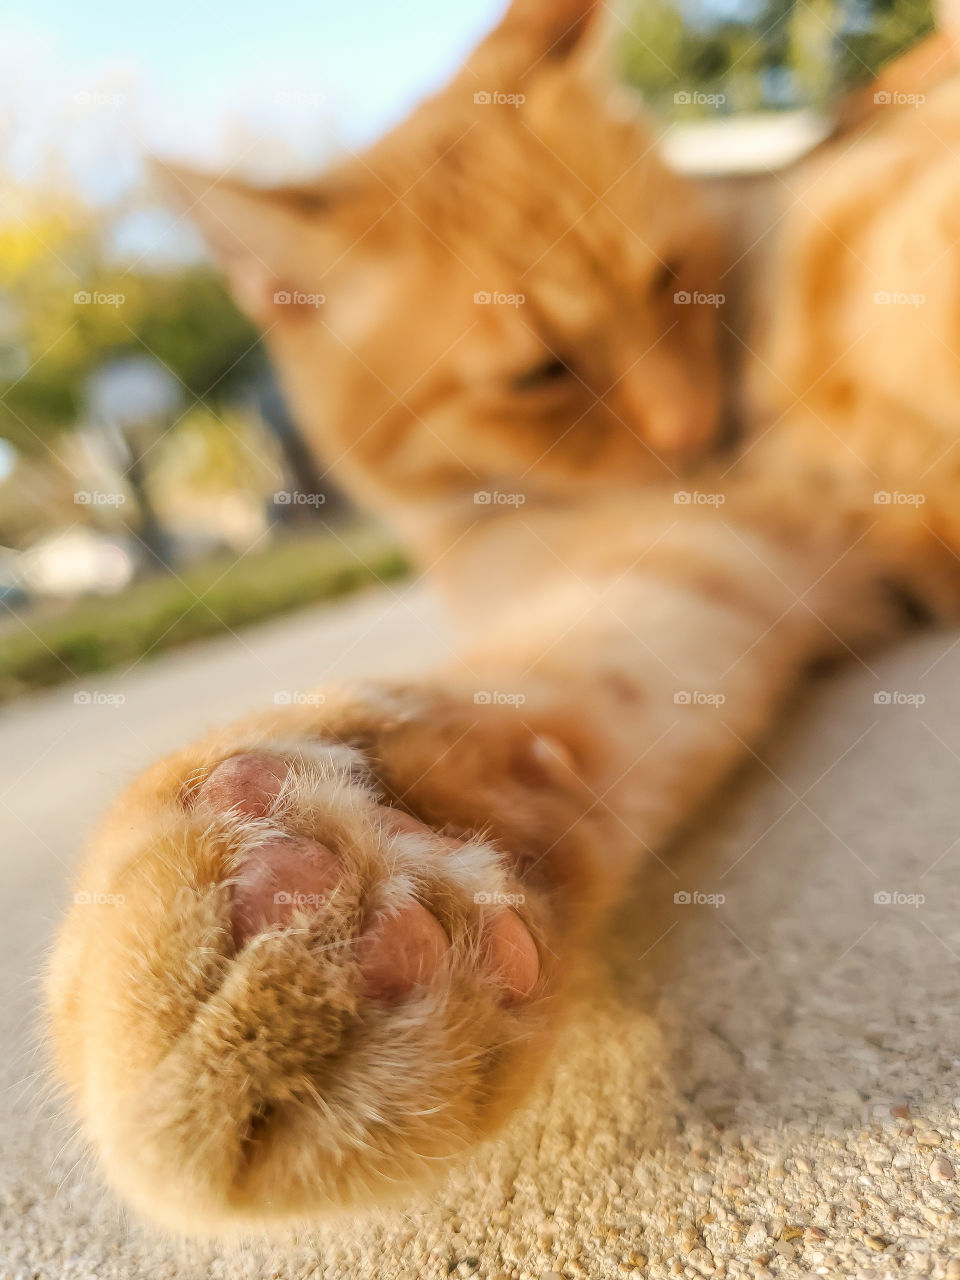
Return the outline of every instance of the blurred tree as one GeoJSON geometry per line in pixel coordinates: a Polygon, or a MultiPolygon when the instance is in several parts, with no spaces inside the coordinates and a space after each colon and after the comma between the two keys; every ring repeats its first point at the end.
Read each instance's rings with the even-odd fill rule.
{"type": "Polygon", "coordinates": [[[635,0],[627,14],[628,32],[621,43],[621,70],[627,82],[639,88],[653,107],[684,118],[723,112],[772,110],[809,105],[829,112],[839,93],[871,77],[882,65],[929,33],[933,26],[930,0],[802,0],[696,0],[674,6],[667,0],[635,0]]]}
{"type": "Polygon", "coordinates": [[[934,29],[931,0],[865,0],[848,0],[842,10],[842,20],[838,27],[838,78],[844,86],[860,83],[868,79],[871,73],[934,29]]]}
{"type": "MultiPolygon", "coordinates": [[[[279,400],[258,332],[236,309],[213,268],[203,261],[162,258],[151,250],[138,259],[116,252],[114,229],[139,203],[136,193],[123,205],[95,211],[78,201],[66,185],[49,179],[43,189],[6,189],[0,231],[0,438],[11,442],[22,462],[6,488],[38,469],[68,480],[73,464],[89,460],[91,447],[101,475],[130,498],[121,508],[76,504],[68,519],[105,527],[118,519],[136,533],[154,568],[175,563],[183,540],[164,526],[171,515],[184,516],[154,474],[161,453],[154,447],[169,434],[181,441],[178,422],[221,421],[222,435],[238,453],[275,453],[263,427],[277,440],[282,460],[273,464],[273,478],[261,501],[282,488],[326,495],[327,485],[279,400]],[[262,427],[255,442],[230,427],[242,406],[256,406],[262,427]],[[141,391],[164,378],[170,391],[161,404],[143,407],[141,391]]],[[[272,521],[315,522],[320,503],[278,506],[270,500],[272,521]]],[[[2,526],[7,537],[37,535],[40,514],[35,503],[2,526]]],[[[64,502],[46,503],[47,521],[64,523],[64,502]]],[[[95,487],[74,481],[73,491],[95,487]]],[[[239,488],[261,492],[260,482],[239,488]]]]}
{"type": "Polygon", "coordinates": [[[0,434],[25,452],[40,450],[51,434],[72,427],[82,416],[87,378],[99,367],[122,356],[149,354],[166,367],[188,396],[222,403],[264,367],[255,330],[234,307],[214,271],[205,264],[190,264],[162,273],[129,267],[105,254],[106,220],[60,191],[31,193],[14,217],[0,224],[0,434]]]}

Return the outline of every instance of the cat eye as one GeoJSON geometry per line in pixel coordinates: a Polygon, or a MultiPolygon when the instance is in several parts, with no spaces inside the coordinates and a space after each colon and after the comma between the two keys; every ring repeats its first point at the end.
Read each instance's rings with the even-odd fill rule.
{"type": "Polygon", "coordinates": [[[519,392],[527,392],[539,390],[559,384],[572,375],[572,371],[568,365],[558,357],[550,357],[539,364],[519,375],[513,381],[513,389],[519,392]]]}

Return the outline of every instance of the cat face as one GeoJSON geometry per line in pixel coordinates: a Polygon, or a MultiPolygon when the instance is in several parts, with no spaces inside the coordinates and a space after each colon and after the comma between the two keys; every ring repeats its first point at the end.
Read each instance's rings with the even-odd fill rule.
{"type": "Polygon", "coordinates": [[[699,452],[715,431],[720,397],[716,309],[686,299],[717,292],[714,235],[693,191],[661,164],[646,126],[616,104],[594,73],[594,5],[581,0],[516,0],[500,27],[477,49],[451,85],[363,155],[341,164],[315,185],[266,191],[177,171],[181,190],[228,271],[236,296],[263,328],[300,425],[323,458],[357,494],[381,505],[414,504],[496,488],[545,495],[666,478],[699,452]]]}

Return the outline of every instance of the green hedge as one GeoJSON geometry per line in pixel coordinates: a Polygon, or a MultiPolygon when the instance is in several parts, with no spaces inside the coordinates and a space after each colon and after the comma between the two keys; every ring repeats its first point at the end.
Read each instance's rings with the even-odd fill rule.
{"type": "Polygon", "coordinates": [[[32,689],[48,686],[85,674],[125,667],[147,654],[159,653],[187,642],[242,627],[308,604],[334,599],[366,585],[398,577],[409,569],[402,552],[382,536],[367,530],[334,536],[326,532],[308,537],[288,537],[265,550],[242,557],[218,557],[176,575],[153,575],[113,597],[86,598],[55,612],[48,607],[6,620],[0,633],[0,702],[32,689]]]}

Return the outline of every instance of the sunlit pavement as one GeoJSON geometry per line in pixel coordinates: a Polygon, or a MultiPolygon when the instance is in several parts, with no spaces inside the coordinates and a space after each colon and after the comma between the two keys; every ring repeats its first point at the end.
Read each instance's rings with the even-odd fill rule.
{"type": "Polygon", "coordinates": [[[7,707],[0,725],[0,932],[5,1090],[0,1105],[0,1277],[21,1280],[288,1277],[364,1280],[479,1275],[619,1277],[684,1274],[778,1275],[793,1264],[828,1275],[918,1273],[943,1276],[960,1243],[952,1192],[960,1167],[960,643],[955,635],[925,635],[864,666],[855,663],[821,680],[684,846],[649,868],[606,942],[609,978],[590,1016],[564,1036],[555,1079],[477,1169],[456,1175],[434,1198],[379,1224],[347,1223],[295,1243],[220,1257],[217,1249],[167,1245],[128,1226],[100,1185],[41,1103],[43,1058],[35,1049],[38,971],[84,834],[111,795],[143,764],[208,727],[326,680],[414,668],[445,655],[444,631],[426,594],[398,587],[146,661],[126,676],[86,680],[7,707]]]}

